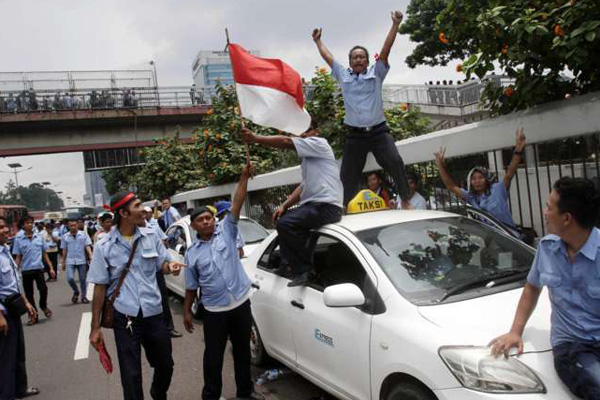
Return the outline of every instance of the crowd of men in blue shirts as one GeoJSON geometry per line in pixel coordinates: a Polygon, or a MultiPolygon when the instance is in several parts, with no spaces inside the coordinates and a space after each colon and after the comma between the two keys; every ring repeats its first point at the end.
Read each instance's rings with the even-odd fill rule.
{"type": "MultiPolygon", "coordinates": [[[[87,278],[93,284],[91,344],[100,351],[104,348],[102,314],[108,297],[116,293],[114,328],[124,399],[142,399],[141,348],[154,371],[150,394],[154,400],[166,399],[175,366],[169,329],[166,322],[165,297],[159,282],[163,274],[179,274],[185,266],[184,326],[188,332],[193,333],[192,306],[200,290],[204,309],[204,385],[202,399],[217,400],[221,397],[223,357],[227,340],[232,341],[237,394],[240,399],[263,398],[254,389],[250,374],[250,340],[251,326],[250,281],[241,264],[238,249],[238,221],[251,175],[251,165],[243,168],[228,214],[218,222],[214,208],[205,205],[190,212],[190,224],[198,235],[185,254],[185,265],[174,261],[164,245],[159,221],[146,223],[143,204],[134,193],[120,192],[111,197],[110,208],[114,225],[95,245],[87,278]]],[[[352,47],[348,55],[349,69],[341,65],[322,42],[322,29],[314,29],[312,39],[343,90],[347,134],[340,171],[328,141],[320,136],[315,122],[299,137],[258,135],[246,129],[241,132],[243,142],[296,152],[302,160],[302,182],[274,213],[284,268],[291,267],[293,277],[288,287],[306,285],[312,266],[312,257],[306,246],[310,230],[342,219],[343,209],[362,187],[362,172],[369,152],[392,179],[400,209],[414,208],[416,190],[410,188],[403,164],[383,115],[382,84],[390,68],[388,57],[402,19],[401,13],[393,12],[391,27],[374,65],[370,66],[368,50],[361,46],[352,47]]],[[[544,213],[550,235],[542,239],[510,331],[490,342],[492,354],[507,356],[512,346],[523,352],[523,331],[544,285],[548,287],[553,310],[551,336],[557,373],[574,394],[589,399],[600,399],[600,233],[596,227],[600,198],[594,184],[581,178],[561,178],[554,186],[544,213]]],[[[525,143],[523,130],[516,132],[514,156],[503,181],[497,183],[484,167],[475,167],[467,177],[468,189],[461,189],[452,181],[444,166],[444,148],[436,153],[436,163],[446,187],[473,206],[486,210],[519,234],[506,204],[510,182],[521,159],[525,143]]],[[[0,325],[0,359],[12,360],[0,363],[0,400],[10,400],[30,394],[21,367],[16,368],[20,355],[12,349],[23,345],[19,319],[3,309],[0,325]]],[[[19,293],[19,279],[15,262],[3,246],[0,252],[0,301],[19,293]]],[[[163,229],[181,217],[166,199],[163,203],[163,229]]],[[[0,244],[5,244],[5,223],[0,218],[0,244]]],[[[30,300],[26,301],[27,312],[36,315],[30,300]]]]}

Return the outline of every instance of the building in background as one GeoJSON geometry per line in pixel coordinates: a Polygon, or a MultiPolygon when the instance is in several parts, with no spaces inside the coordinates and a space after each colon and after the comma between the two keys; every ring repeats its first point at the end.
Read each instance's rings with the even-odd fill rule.
{"type": "Polygon", "coordinates": [[[102,170],[96,171],[86,171],[84,175],[86,191],[83,199],[85,205],[96,208],[102,207],[103,204],[108,204],[110,197],[106,189],[106,185],[104,180],[102,177],[102,170]]]}
{"type": "MultiPolygon", "coordinates": [[[[224,51],[209,51],[203,50],[198,53],[192,65],[192,69],[193,79],[197,89],[214,89],[218,81],[224,85],[230,85],[234,84],[232,69],[228,52],[224,51]]],[[[248,52],[259,57],[260,52],[256,50],[251,50],[248,52]]]]}

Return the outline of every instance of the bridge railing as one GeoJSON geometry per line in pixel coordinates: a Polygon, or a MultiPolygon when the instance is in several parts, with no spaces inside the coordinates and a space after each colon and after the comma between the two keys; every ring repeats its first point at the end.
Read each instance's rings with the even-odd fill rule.
{"type": "Polygon", "coordinates": [[[104,88],[90,89],[79,89],[60,92],[49,90],[39,91],[29,90],[0,92],[0,113],[21,113],[50,112],[74,110],[145,108],[168,107],[190,107],[211,104],[211,91],[206,89],[190,89],[190,87],[161,87],[157,88],[139,87],[127,87],[129,88],[111,89],[104,88]]]}
{"type": "MultiPolygon", "coordinates": [[[[576,176],[591,179],[600,185],[600,92],[560,102],[543,105],[530,110],[431,133],[397,142],[396,145],[408,168],[415,172],[420,182],[420,191],[428,201],[429,207],[439,209],[451,209],[463,203],[444,188],[434,164],[434,154],[442,145],[447,147],[446,157],[448,169],[457,184],[466,187],[466,177],[469,170],[478,164],[488,167],[501,181],[512,156],[515,129],[523,126],[527,139],[525,156],[509,189],[509,205],[514,220],[518,225],[535,230],[539,236],[546,234],[542,211],[554,181],[563,176],[576,176]]],[[[249,182],[245,214],[268,227],[272,226],[271,215],[275,209],[301,180],[301,169],[297,166],[257,176],[249,182]]],[[[230,198],[235,188],[234,184],[207,187],[178,194],[172,197],[171,202],[183,210],[225,198],[230,198]]],[[[381,169],[370,154],[364,172],[381,169]]]]}

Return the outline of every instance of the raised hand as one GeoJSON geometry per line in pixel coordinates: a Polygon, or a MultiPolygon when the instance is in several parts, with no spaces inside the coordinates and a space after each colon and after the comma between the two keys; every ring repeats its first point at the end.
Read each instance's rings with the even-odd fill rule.
{"type": "Polygon", "coordinates": [[[403,15],[401,11],[394,11],[392,12],[391,13],[392,22],[399,25],[402,21],[403,19],[403,15]]]}
{"type": "Polygon", "coordinates": [[[321,39],[322,32],[322,28],[315,28],[312,33],[312,37],[315,42],[321,39]]]}
{"type": "Polygon", "coordinates": [[[523,128],[522,128],[515,130],[515,151],[520,152],[524,150],[526,143],[526,137],[523,132],[523,128]]]}
{"type": "Polygon", "coordinates": [[[444,164],[445,158],[446,147],[441,147],[438,151],[433,154],[436,156],[436,165],[438,168],[442,165],[444,164]]]}
{"type": "Polygon", "coordinates": [[[246,128],[242,128],[241,131],[241,138],[244,143],[253,143],[254,141],[255,134],[250,130],[246,128]]]}

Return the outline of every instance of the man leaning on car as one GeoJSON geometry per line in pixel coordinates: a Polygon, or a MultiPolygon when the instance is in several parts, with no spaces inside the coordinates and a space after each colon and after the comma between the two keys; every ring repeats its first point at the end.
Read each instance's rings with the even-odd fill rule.
{"type": "Polygon", "coordinates": [[[595,227],[600,206],[600,197],[592,182],[585,179],[564,177],[555,183],[546,205],[544,215],[549,234],[541,240],[536,257],[529,273],[525,287],[521,296],[510,332],[491,341],[492,354],[508,356],[511,347],[517,347],[519,354],[523,352],[523,330],[536,305],[543,286],[547,286],[552,307],[551,326],[551,342],[553,350],[555,368],[560,378],[574,394],[585,399],[600,399],[600,230],[595,227]]]}

